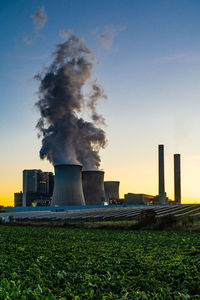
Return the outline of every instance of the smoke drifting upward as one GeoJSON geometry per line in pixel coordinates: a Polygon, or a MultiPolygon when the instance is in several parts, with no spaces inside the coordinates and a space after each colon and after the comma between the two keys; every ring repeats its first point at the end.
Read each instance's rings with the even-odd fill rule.
{"type": "Polygon", "coordinates": [[[85,170],[99,169],[100,161],[99,150],[105,147],[106,143],[105,131],[99,126],[104,124],[104,118],[96,112],[98,100],[105,97],[103,90],[98,84],[96,80],[91,80],[91,74],[93,66],[93,59],[90,51],[85,45],[82,39],[78,38],[73,34],[70,34],[68,40],[61,44],[57,45],[55,52],[53,54],[53,61],[49,67],[45,68],[43,72],[35,76],[40,82],[38,95],[39,99],[36,105],[39,109],[41,116],[36,126],[39,132],[38,134],[42,139],[42,146],[40,152],[40,156],[42,159],[46,158],[55,165],[56,164],[66,163],[71,164],[81,163],[85,170]],[[88,108],[91,118],[91,122],[86,121],[81,117],[84,107],[88,108]],[[84,87],[90,88],[90,92],[85,95],[83,91],[84,87]]]}
{"type": "Polygon", "coordinates": [[[44,7],[40,7],[32,17],[34,24],[34,29],[35,33],[38,33],[44,26],[47,21],[47,17],[45,15],[45,11],[44,7]]]}

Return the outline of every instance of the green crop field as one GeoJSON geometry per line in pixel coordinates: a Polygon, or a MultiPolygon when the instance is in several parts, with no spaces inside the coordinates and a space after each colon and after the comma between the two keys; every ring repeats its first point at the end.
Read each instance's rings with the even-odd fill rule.
{"type": "Polygon", "coordinates": [[[82,229],[38,227],[0,226],[0,299],[111,299],[200,299],[200,234],[196,232],[136,231],[92,229],[82,229]]]}

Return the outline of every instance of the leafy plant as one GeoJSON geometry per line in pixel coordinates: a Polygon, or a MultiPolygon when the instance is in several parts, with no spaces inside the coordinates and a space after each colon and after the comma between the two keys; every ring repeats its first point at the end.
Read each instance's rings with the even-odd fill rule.
{"type": "Polygon", "coordinates": [[[200,287],[199,283],[200,273],[199,257],[200,249],[198,232],[134,231],[94,229],[88,229],[29,226],[2,226],[0,228],[0,299],[36,299],[40,300],[69,299],[77,300],[88,299],[131,299],[165,299],[200,299],[200,287]]]}

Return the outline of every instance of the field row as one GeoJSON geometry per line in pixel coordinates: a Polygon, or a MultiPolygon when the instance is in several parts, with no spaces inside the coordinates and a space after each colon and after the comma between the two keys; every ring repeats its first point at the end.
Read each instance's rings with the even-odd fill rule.
{"type": "Polygon", "coordinates": [[[195,216],[200,216],[200,205],[171,205],[167,206],[142,206],[120,207],[112,207],[112,206],[100,208],[93,209],[71,210],[67,210],[59,211],[59,207],[57,212],[50,211],[35,211],[19,212],[1,213],[1,217],[6,217],[12,215],[17,219],[21,219],[25,218],[30,219],[52,219],[50,220],[65,219],[71,221],[75,220],[88,221],[100,221],[111,220],[115,221],[120,220],[128,220],[137,219],[140,214],[141,210],[146,209],[153,209],[156,213],[156,217],[159,218],[171,214],[178,218],[179,217],[188,216],[186,215],[195,216]]]}
{"type": "Polygon", "coordinates": [[[185,232],[162,232],[103,230],[60,228],[0,226],[0,299],[111,299],[200,299],[200,262],[199,258],[200,252],[200,234],[185,232]]]}

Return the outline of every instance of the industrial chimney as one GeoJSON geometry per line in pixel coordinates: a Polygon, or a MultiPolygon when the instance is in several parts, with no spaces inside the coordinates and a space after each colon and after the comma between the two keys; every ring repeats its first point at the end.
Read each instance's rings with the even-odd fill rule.
{"type": "Polygon", "coordinates": [[[165,204],[167,200],[165,191],[165,187],[164,172],[164,145],[159,145],[158,148],[159,151],[158,156],[159,164],[158,162],[159,172],[159,200],[160,204],[165,204]]]}
{"type": "Polygon", "coordinates": [[[81,172],[82,166],[78,165],[67,164],[64,164],[60,165],[55,165],[55,178],[53,195],[52,206],[80,206],[85,205],[85,203],[82,186],[81,177],[81,172]]]}
{"type": "Polygon", "coordinates": [[[104,172],[102,171],[83,171],[82,174],[83,194],[84,192],[85,201],[86,205],[101,205],[105,200],[104,181],[104,172]]]}
{"type": "Polygon", "coordinates": [[[176,204],[181,204],[181,182],[180,165],[180,154],[174,154],[174,200],[176,204]]]}
{"type": "Polygon", "coordinates": [[[119,198],[119,186],[120,182],[118,181],[105,181],[104,183],[104,187],[105,191],[106,199],[111,200],[118,200],[119,198]]]}

